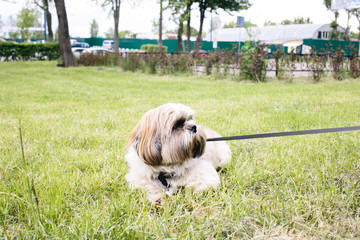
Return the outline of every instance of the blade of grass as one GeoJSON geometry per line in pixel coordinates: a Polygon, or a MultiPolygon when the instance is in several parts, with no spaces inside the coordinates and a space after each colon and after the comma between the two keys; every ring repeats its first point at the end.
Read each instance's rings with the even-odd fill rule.
{"type": "Polygon", "coordinates": [[[28,190],[31,208],[32,208],[33,212],[36,212],[40,224],[43,230],[45,230],[43,226],[39,206],[39,199],[36,193],[34,182],[33,178],[30,185],[30,179],[28,170],[28,166],[26,162],[24,151],[23,140],[21,126],[21,120],[19,117],[19,130],[20,144],[22,157],[23,167],[24,170],[26,175],[26,182],[28,190]],[[37,210],[35,210],[34,201],[32,195],[33,194],[35,199],[36,205],[37,210]]]}

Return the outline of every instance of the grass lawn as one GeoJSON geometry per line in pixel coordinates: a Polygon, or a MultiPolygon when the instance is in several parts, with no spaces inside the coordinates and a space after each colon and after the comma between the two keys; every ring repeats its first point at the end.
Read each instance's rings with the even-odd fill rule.
{"type": "Polygon", "coordinates": [[[124,176],[128,169],[124,161],[124,145],[129,133],[146,110],[168,102],[180,102],[193,108],[197,113],[197,122],[213,129],[225,136],[360,125],[360,80],[328,81],[314,84],[304,78],[292,84],[271,81],[262,84],[213,79],[203,76],[164,76],[122,72],[114,68],[57,68],[55,62],[0,62],[0,238],[41,239],[286,239],[360,239],[360,132],[351,132],[240,141],[229,141],[232,152],[232,162],[225,171],[220,172],[222,183],[218,189],[195,195],[189,190],[180,191],[161,206],[150,205],[142,191],[129,191],[124,176]],[[19,129],[20,118],[24,155],[22,159],[19,129]]]}

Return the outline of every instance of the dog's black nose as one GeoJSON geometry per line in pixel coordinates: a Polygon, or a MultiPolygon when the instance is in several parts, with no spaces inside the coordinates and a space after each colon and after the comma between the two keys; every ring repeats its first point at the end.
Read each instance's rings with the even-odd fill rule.
{"type": "Polygon", "coordinates": [[[188,127],[190,131],[193,131],[191,132],[195,133],[197,132],[197,128],[196,125],[189,125],[189,127],[188,127]]]}

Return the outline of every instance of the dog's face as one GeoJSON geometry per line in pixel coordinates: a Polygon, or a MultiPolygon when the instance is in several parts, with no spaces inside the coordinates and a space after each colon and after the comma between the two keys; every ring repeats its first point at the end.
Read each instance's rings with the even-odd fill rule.
{"type": "Polygon", "coordinates": [[[161,165],[170,165],[179,164],[189,159],[199,157],[203,154],[206,143],[206,136],[203,130],[196,125],[194,118],[194,111],[190,108],[181,104],[175,104],[169,103],[148,111],[144,115],[137,125],[132,131],[128,140],[128,147],[133,146],[136,150],[139,156],[146,164],[154,166],[161,165]]]}

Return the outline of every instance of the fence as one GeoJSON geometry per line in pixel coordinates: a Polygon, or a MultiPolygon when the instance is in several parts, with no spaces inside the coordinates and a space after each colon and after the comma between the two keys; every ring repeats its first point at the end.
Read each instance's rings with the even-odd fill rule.
{"type": "MultiPolygon", "coordinates": [[[[158,41],[154,39],[127,39],[119,38],[119,48],[137,49],[141,49],[141,45],[148,44],[158,44],[158,41]]],[[[72,38],[79,42],[85,42],[92,46],[102,46],[103,40],[114,40],[109,38],[72,38]]],[[[177,39],[167,39],[163,41],[163,45],[168,47],[168,52],[176,52],[177,48],[177,39]]],[[[218,42],[218,49],[232,49],[237,46],[238,46],[238,42],[218,42]]],[[[201,44],[201,49],[208,51],[214,51],[212,42],[202,41],[201,44]]],[[[194,48],[196,41],[190,41],[190,49],[194,48]]],[[[182,46],[186,49],[187,45],[187,41],[183,41],[182,46]]],[[[245,45],[241,42],[241,46],[245,45]]]]}
{"type": "Polygon", "coordinates": [[[360,42],[356,41],[348,41],[328,40],[308,39],[304,39],[303,41],[303,45],[306,45],[318,53],[326,53],[329,51],[333,53],[335,53],[335,51],[340,50],[344,51],[344,52],[346,56],[351,56],[353,52],[354,53],[359,56],[359,44],[360,42]]]}
{"type": "MultiPolygon", "coordinates": [[[[307,39],[303,39],[303,44],[299,46],[301,47],[305,45],[310,47],[314,50],[320,53],[331,51],[334,52],[340,49],[344,51],[345,55],[350,56],[354,53],[359,56],[360,41],[343,41],[329,40],[307,39]]],[[[159,42],[154,39],[137,39],[119,38],[119,48],[137,49],[141,49],[141,45],[148,44],[156,44],[159,42]]],[[[114,40],[110,38],[72,38],[79,42],[85,42],[91,46],[102,46],[103,40],[114,40]]],[[[222,50],[226,49],[231,50],[237,48],[239,43],[237,42],[217,42],[217,49],[222,50]]],[[[163,45],[168,47],[168,52],[176,52],[177,48],[177,39],[167,39],[163,41],[163,45]]],[[[279,44],[267,44],[266,46],[269,52],[274,53],[280,46],[286,54],[288,50],[288,47],[279,44]]],[[[213,47],[213,42],[209,41],[201,41],[201,49],[208,51],[216,51],[213,47]]],[[[195,45],[195,41],[190,41],[190,49],[193,49],[195,45]]],[[[182,45],[186,50],[187,41],[183,41],[182,45]]],[[[246,44],[241,41],[240,46],[242,47],[246,44]]],[[[16,39],[15,42],[22,42],[22,40],[16,39]]],[[[8,41],[14,41],[11,39],[5,39],[8,41]]],[[[302,50],[298,53],[304,53],[302,50]]]]}
{"type": "MultiPolygon", "coordinates": [[[[306,45],[319,52],[326,52],[332,49],[332,53],[341,48],[348,57],[354,52],[359,55],[359,41],[341,41],[329,40],[307,39],[303,39],[303,44],[301,45],[306,45]]],[[[127,39],[119,38],[119,48],[140,49],[142,44],[156,44],[159,42],[154,39],[127,39]]],[[[73,38],[79,42],[85,42],[92,46],[102,46],[103,40],[113,40],[108,38],[73,38]]],[[[237,48],[239,44],[238,42],[217,42],[217,49],[222,50],[228,49],[229,50],[237,48]]],[[[168,39],[163,41],[163,45],[168,47],[168,52],[176,52],[177,48],[177,39],[168,39]]],[[[265,44],[269,52],[275,52],[279,47],[283,49],[286,54],[288,52],[288,48],[280,44],[265,44]]],[[[201,49],[208,51],[216,51],[213,47],[213,42],[209,41],[201,41],[201,49]]],[[[196,41],[190,41],[190,49],[194,48],[196,41]]],[[[187,41],[183,41],[182,45],[186,50],[187,41]]],[[[242,47],[246,44],[242,41],[239,45],[242,47]]]]}
{"type": "MultiPolygon", "coordinates": [[[[158,41],[154,39],[127,39],[119,38],[119,48],[137,49],[141,49],[141,45],[148,44],[158,44],[158,41]]],[[[109,38],[72,38],[79,42],[84,42],[88,43],[91,47],[94,46],[102,46],[103,41],[108,40],[113,40],[109,38]]],[[[228,49],[229,50],[233,49],[238,48],[239,42],[217,42],[217,49],[222,50],[228,49]]],[[[163,46],[168,46],[168,52],[177,52],[177,39],[167,39],[163,41],[163,46]]],[[[217,50],[213,48],[213,42],[207,41],[202,41],[200,45],[202,50],[209,51],[214,51],[217,50]]],[[[276,50],[280,45],[267,45],[268,49],[272,52],[276,50]]],[[[190,41],[190,49],[194,49],[196,42],[194,41],[190,41]]],[[[187,41],[183,41],[182,45],[184,49],[183,50],[187,48],[187,41]]],[[[239,45],[242,47],[246,44],[242,41],[239,45]]],[[[281,47],[287,50],[287,47],[281,47]]]]}

